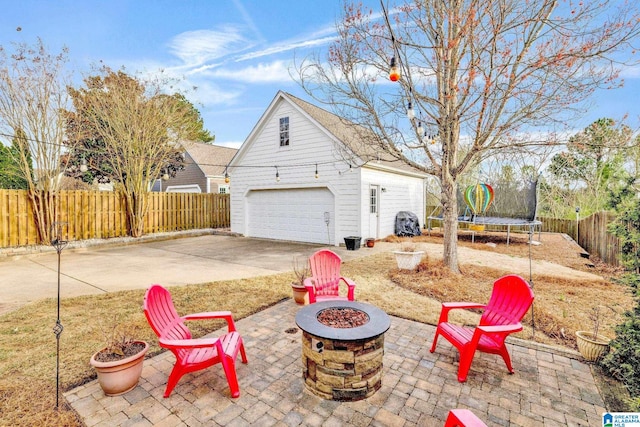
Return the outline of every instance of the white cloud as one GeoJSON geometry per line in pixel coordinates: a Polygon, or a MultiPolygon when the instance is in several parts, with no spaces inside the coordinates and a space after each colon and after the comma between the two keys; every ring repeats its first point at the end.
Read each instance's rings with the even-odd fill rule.
{"type": "Polygon", "coordinates": [[[269,47],[261,50],[248,53],[238,56],[234,60],[238,62],[254,59],[266,56],[289,51],[299,48],[308,48],[315,47],[327,44],[335,40],[335,36],[334,36],[305,40],[297,40],[269,47]]]}
{"type": "Polygon", "coordinates": [[[624,66],[626,67],[622,67],[620,75],[623,78],[627,79],[631,79],[640,78],[640,66],[624,66]]]}
{"type": "Polygon", "coordinates": [[[187,66],[197,66],[214,60],[218,60],[230,54],[239,52],[246,49],[251,46],[251,42],[242,35],[243,29],[239,27],[231,25],[224,25],[216,31],[210,30],[200,30],[185,32],[180,34],[173,38],[169,44],[170,51],[184,62],[187,66]]]}
{"type": "Polygon", "coordinates": [[[258,64],[239,69],[220,68],[213,70],[209,70],[206,74],[207,77],[221,79],[228,81],[233,81],[245,83],[289,83],[292,81],[288,70],[290,65],[289,61],[276,60],[276,61],[258,64]]]}

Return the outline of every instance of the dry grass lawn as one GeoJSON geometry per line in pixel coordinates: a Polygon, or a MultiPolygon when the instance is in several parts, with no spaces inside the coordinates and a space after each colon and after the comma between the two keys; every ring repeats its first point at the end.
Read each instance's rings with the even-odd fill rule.
{"type": "MultiPolygon", "coordinates": [[[[52,329],[55,323],[57,301],[50,299],[29,305],[0,317],[0,425],[82,425],[60,397],[60,409],[55,411],[56,395],[55,385],[56,341],[52,329]]],[[[416,272],[399,272],[391,253],[382,253],[344,263],[343,272],[358,283],[356,298],[377,305],[390,314],[423,322],[434,323],[439,313],[441,300],[454,300],[486,302],[494,279],[510,272],[497,267],[462,266],[462,275],[451,274],[433,257],[428,257],[416,272]]],[[[144,290],[111,293],[103,296],[82,297],[62,300],[61,319],[65,329],[61,337],[60,381],[62,390],[67,390],[95,378],[88,361],[92,353],[101,348],[104,330],[109,330],[115,322],[124,322],[137,329],[137,336],[151,343],[150,356],[158,353],[157,340],[148,326],[141,310],[144,290]]],[[[607,306],[603,322],[603,332],[613,337],[613,326],[620,321],[622,312],[632,307],[632,298],[627,289],[608,280],[588,282],[535,274],[533,278],[536,298],[534,307],[535,335],[532,334],[532,320],[529,313],[525,319],[528,327],[518,336],[550,344],[575,347],[573,332],[590,324],[588,317],[590,307],[597,303],[607,306]]],[[[238,320],[291,296],[289,284],[293,278],[292,272],[259,278],[176,287],[171,290],[179,312],[188,313],[218,309],[230,309],[238,320]]],[[[590,268],[565,239],[548,239],[544,236],[542,246],[531,248],[533,259],[544,259],[600,275],[607,279],[617,274],[616,270],[597,264],[590,268]]],[[[494,238],[488,233],[484,236],[478,235],[472,248],[528,257],[529,248],[525,238],[513,236],[511,245],[500,244],[494,249],[481,240],[494,238]]],[[[198,336],[221,326],[219,323],[195,323],[194,334],[198,336]]],[[[465,312],[458,320],[464,322],[474,322],[478,314],[465,312]]],[[[440,238],[436,234],[415,239],[437,244],[440,238]]],[[[472,245],[461,238],[460,246],[472,245]]]]}

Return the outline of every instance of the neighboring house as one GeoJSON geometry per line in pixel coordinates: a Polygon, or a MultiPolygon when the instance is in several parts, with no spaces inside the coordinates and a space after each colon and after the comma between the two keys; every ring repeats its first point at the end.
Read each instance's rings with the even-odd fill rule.
{"type": "Polygon", "coordinates": [[[152,191],[203,193],[229,193],[229,184],[225,182],[226,166],[236,153],[238,149],[197,142],[185,144],[185,167],[183,171],[178,171],[175,177],[167,180],[158,179],[154,183],[152,191]]]}
{"type": "Polygon", "coordinates": [[[370,146],[360,144],[372,132],[280,90],[228,166],[231,179],[231,230],[245,236],[335,245],[344,244],[344,237],[382,238],[394,233],[396,214],[400,211],[410,211],[425,219],[425,174],[397,160],[384,160],[389,155],[373,152],[370,146]]]}

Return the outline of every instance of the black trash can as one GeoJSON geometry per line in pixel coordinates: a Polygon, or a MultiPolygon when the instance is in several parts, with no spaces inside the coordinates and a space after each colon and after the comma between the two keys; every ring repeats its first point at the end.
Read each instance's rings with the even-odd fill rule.
{"type": "Polygon", "coordinates": [[[348,236],[344,238],[344,239],[347,250],[357,250],[360,248],[361,242],[361,237],[357,236],[348,236]]]}

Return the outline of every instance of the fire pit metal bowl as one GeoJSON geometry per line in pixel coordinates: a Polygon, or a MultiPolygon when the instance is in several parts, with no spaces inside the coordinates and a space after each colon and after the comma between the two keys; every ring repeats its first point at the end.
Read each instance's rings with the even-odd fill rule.
{"type": "Polygon", "coordinates": [[[384,351],[384,333],[390,328],[390,318],[384,311],[370,304],[352,301],[325,301],[306,306],[299,310],[296,316],[296,323],[303,332],[302,347],[303,376],[307,389],[323,398],[341,401],[357,401],[371,396],[381,387],[382,371],[382,362],[384,351]],[[331,316],[338,315],[342,312],[353,315],[355,310],[360,317],[367,319],[361,325],[353,327],[332,327],[322,323],[319,319],[322,313],[326,314],[330,309],[338,309],[332,311],[331,316]]]}

